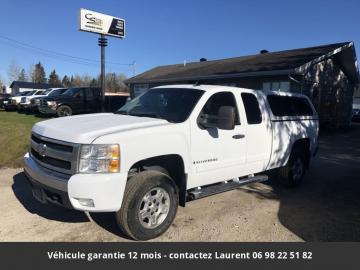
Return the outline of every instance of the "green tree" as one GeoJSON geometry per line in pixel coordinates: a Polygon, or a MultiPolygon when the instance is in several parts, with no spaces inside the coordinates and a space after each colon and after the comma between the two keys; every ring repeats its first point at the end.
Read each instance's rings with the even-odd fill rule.
{"type": "Polygon", "coordinates": [[[51,85],[59,85],[61,84],[60,79],[58,75],[55,70],[55,69],[50,73],[48,83],[51,85]]]}
{"type": "Polygon", "coordinates": [[[36,83],[45,83],[47,82],[46,75],[44,68],[41,63],[42,62],[40,62],[36,64],[34,70],[33,81],[36,83]]]}
{"type": "Polygon", "coordinates": [[[26,73],[24,69],[25,68],[22,68],[19,74],[18,79],[20,81],[28,81],[28,78],[26,73]]]}
{"type": "Polygon", "coordinates": [[[97,87],[98,85],[98,81],[94,78],[93,78],[90,83],[90,87],[97,87]]]}
{"type": "Polygon", "coordinates": [[[65,75],[62,80],[62,85],[65,87],[70,87],[70,80],[68,76],[66,75],[65,75]]]}

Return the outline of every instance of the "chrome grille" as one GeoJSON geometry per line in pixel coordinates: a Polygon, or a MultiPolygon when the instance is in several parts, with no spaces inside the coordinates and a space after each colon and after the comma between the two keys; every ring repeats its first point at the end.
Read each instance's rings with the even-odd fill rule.
{"type": "Polygon", "coordinates": [[[77,163],[80,145],[62,141],[56,140],[49,138],[41,136],[35,133],[32,133],[31,138],[31,148],[30,152],[32,157],[42,166],[52,170],[60,172],[71,175],[77,173],[77,163]]]}
{"type": "Polygon", "coordinates": [[[47,101],[43,99],[40,99],[39,104],[40,102],[40,106],[47,106],[47,101]]]}

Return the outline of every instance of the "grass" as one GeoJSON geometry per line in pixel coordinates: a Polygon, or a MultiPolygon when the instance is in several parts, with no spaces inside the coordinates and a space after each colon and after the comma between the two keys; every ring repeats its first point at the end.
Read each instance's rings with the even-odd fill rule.
{"type": "Polygon", "coordinates": [[[18,168],[23,166],[23,158],[24,154],[28,151],[29,147],[29,142],[31,133],[31,129],[33,125],[37,122],[44,120],[43,118],[40,118],[33,115],[20,114],[16,112],[10,112],[0,111],[0,168],[18,168]]]}

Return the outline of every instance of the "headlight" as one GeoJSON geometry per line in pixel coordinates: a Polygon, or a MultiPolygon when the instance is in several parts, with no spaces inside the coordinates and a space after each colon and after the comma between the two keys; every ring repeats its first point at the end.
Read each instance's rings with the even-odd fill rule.
{"type": "Polygon", "coordinates": [[[57,105],[56,101],[47,101],[47,105],[50,107],[56,107],[57,105]]]}
{"type": "Polygon", "coordinates": [[[114,173],[119,172],[120,166],[120,152],[119,145],[115,144],[113,145],[82,145],[80,150],[79,165],[78,169],[80,173],[114,173]]]}

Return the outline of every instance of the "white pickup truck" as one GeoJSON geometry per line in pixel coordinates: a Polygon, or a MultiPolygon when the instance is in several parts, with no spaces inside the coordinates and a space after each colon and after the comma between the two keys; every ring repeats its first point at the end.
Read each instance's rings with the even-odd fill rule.
{"type": "Polygon", "coordinates": [[[268,179],[264,172],[271,170],[277,171],[279,180],[290,186],[297,186],[302,180],[311,158],[317,152],[318,116],[309,99],[304,95],[276,92],[267,93],[242,88],[207,85],[173,85],[153,88],[127,103],[115,113],[105,113],[74,116],[43,121],[35,124],[32,130],[30,151],[24,156],[25,172],[32,186],[34,198],[44,203],[48,202],[88,212],[115,212],[117,222],[124,233],[135,240],[144,240],[156,237],[166,231],[175,217],[178,205],[185,206],[185,202],[239,187],[243,185],[268,179]]]}

